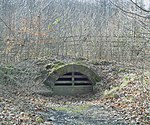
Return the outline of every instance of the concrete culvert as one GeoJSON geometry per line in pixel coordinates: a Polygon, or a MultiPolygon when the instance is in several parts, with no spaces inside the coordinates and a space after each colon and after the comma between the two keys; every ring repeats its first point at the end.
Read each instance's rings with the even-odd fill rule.
{"type": "Polygon", "coordinates": [[[44,84],[50,87],[51,88],[54,95],[77,95],[84,94],[93,93],[93,88],[96,83],[100,81],[100,77],[91,69],[83,65],[79,64],[69,64],[65,65],[60,65],[54,69],[50,72],[48,77],[45,81],[44,84]]]}

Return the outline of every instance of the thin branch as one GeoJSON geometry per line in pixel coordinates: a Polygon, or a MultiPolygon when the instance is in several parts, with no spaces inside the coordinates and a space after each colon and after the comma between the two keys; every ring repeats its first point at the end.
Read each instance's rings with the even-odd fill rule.
{"type": "MultiPolygon", "coordinates": [[[[150,28],[148,24],[147,24],[141,20],[136,18],[137,21],[138,21],[139,25],[140,25],[149,32],[150,32],[150,28]]],[[[125,15],[131,18],[132,18],[136,19],[135,18],[133,15],[128,15],[126,12],[125,15]]]]}
{"type": "Polygon", "coordinates": [[[122,11],[129,14],[135,15],[139,17],[145,18],[146,19],[150,19],[149,16],[145,16],[141,15],[138,14],[133,12],[127,11],[123,9],[119,6],[114,3],[110,0],[109,0],[112,5],[113,5],[122,11]]]}
{"type": "Polygon", "coordinates": [[[143,8],[136,3],[132,0],[130,0],[132,3],[140,9],[144,11],[144,12],[148,12],[149,14],[150,10],[147,10],[143,8]]]}
{"type": "Polygon", "coordinates": [[[5,21],[0,17],[0,21],[3,22],[4,25],[10,30],[14,37],[15,37],[15,35],[11,28],[7,25],[5,21]]]}

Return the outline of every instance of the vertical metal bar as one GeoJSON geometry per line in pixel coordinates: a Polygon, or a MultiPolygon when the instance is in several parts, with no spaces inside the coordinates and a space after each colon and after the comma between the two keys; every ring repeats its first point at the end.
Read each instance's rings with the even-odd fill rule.
{"type": "Polygon", "coordinates": [[[74,86],[75,82],[75,74],[76,73],[72,72],[72,86],[74,86]]]}

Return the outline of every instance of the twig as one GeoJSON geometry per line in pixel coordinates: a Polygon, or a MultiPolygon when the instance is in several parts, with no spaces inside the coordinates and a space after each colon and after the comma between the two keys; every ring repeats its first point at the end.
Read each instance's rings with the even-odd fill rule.
{"type": "Polygon", "coordinates": [[[141,17],[146,19],[150,19],[149,16],[150,15],[144,16],[145,15],[140,15],[136,13],[128,11],[125,10],[121,8],[121,7],[114,3],[110,0],[109,0],[112,5],[113,5],[122,11],[129,14],[135,15],[139,17],[141,17]]]}
{"type": "Polygon", "coordinates": [[[7,25],[5,21],[0,17],[1,23],[2,21],[4,25],[10,30],[14,37],[15,37],[15,35],[11,28],[7,25]]]}
{"type": "Polygon", "coordinates": [[[132,0],[130,0],[133,4],[145,12],[148,12],[149,14],[150,10],[147,10],[143,8],[136,3],[132,0]]]}

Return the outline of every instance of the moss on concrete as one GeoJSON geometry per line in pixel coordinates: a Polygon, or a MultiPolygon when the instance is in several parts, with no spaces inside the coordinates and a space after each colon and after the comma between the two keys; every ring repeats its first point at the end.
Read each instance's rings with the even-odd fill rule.
{"type": "MultiPolygon", "coordinates": [[[[53,64],[51,69],[47,72],[50,72],[48,73],[48,77],[44,82],[45,85],[50,87],[56,94],[60,92],[60,88],[57,87],[57,89],[54,85],[57,80],[62,76],[67,73],[72,72],[79,72],[88,77],[88,78],[91,82],[92,84],[91,88],[89,92],[93,92],[92,86],[96,85],[96,83],[101,81],[100,77],[91,69],[86,66],[86,65],[80,63],[82,62],[75,62],[67,64],[66,64],[62,62],[57,62],[53,64]]],[[[78,90],[77,87],[70,86],[74,88],[69,88],[69,90],[72,90],[73,89],[80,93],[81,92],[76,90],[78,90]]],[[[85,91],[89,88],[85,86],[86,87],[79,87],[81,88],[85,91]],[[86,90],[84,90],[85,88],[86,90]]],[[[68,91],[69,95],[70,95],[74,92],[72,91],[68,91]]],[[[61,90],[62,88],[64,87],[61,87],[61,90]]],[[[66,89],[67,89],[66,87],[65,90],[66,89]]],[[[83,93],[82,91],[81,93],[83,93]]],[[[63,91],[64,89],[62,90],[63,91]]],[[[62,94],[63,96],[63,93],[62,94]]]]}
{"type": "Polygon", "coordinates": [[[65,73],[72,72],[72,70],[73,68],[75,72],[80,72],[85,75],[94,83],[99,82],[101,80],[99,76],[91,69],[82,64],[78,62],[68,63],[70,64],[65,64],[61,62],[57,62],[59,63],[55,63],[52,67],[52,68],[49,73],[49,76],[53,79],[57,80],[60,76],[64,75],[65,73]]]}
{"type": "Polygon", "coordinates": [[[80,114],[87,110],[90,106],[91,105],[86,105],[88,104],[84,105],[79,105],[75,106],[77,105],[67,106],[69,105],[65,106],[57,107],[53,107],[54,110],[60,111],[64,111],[70,113],[76,114],[80,114]]]}

